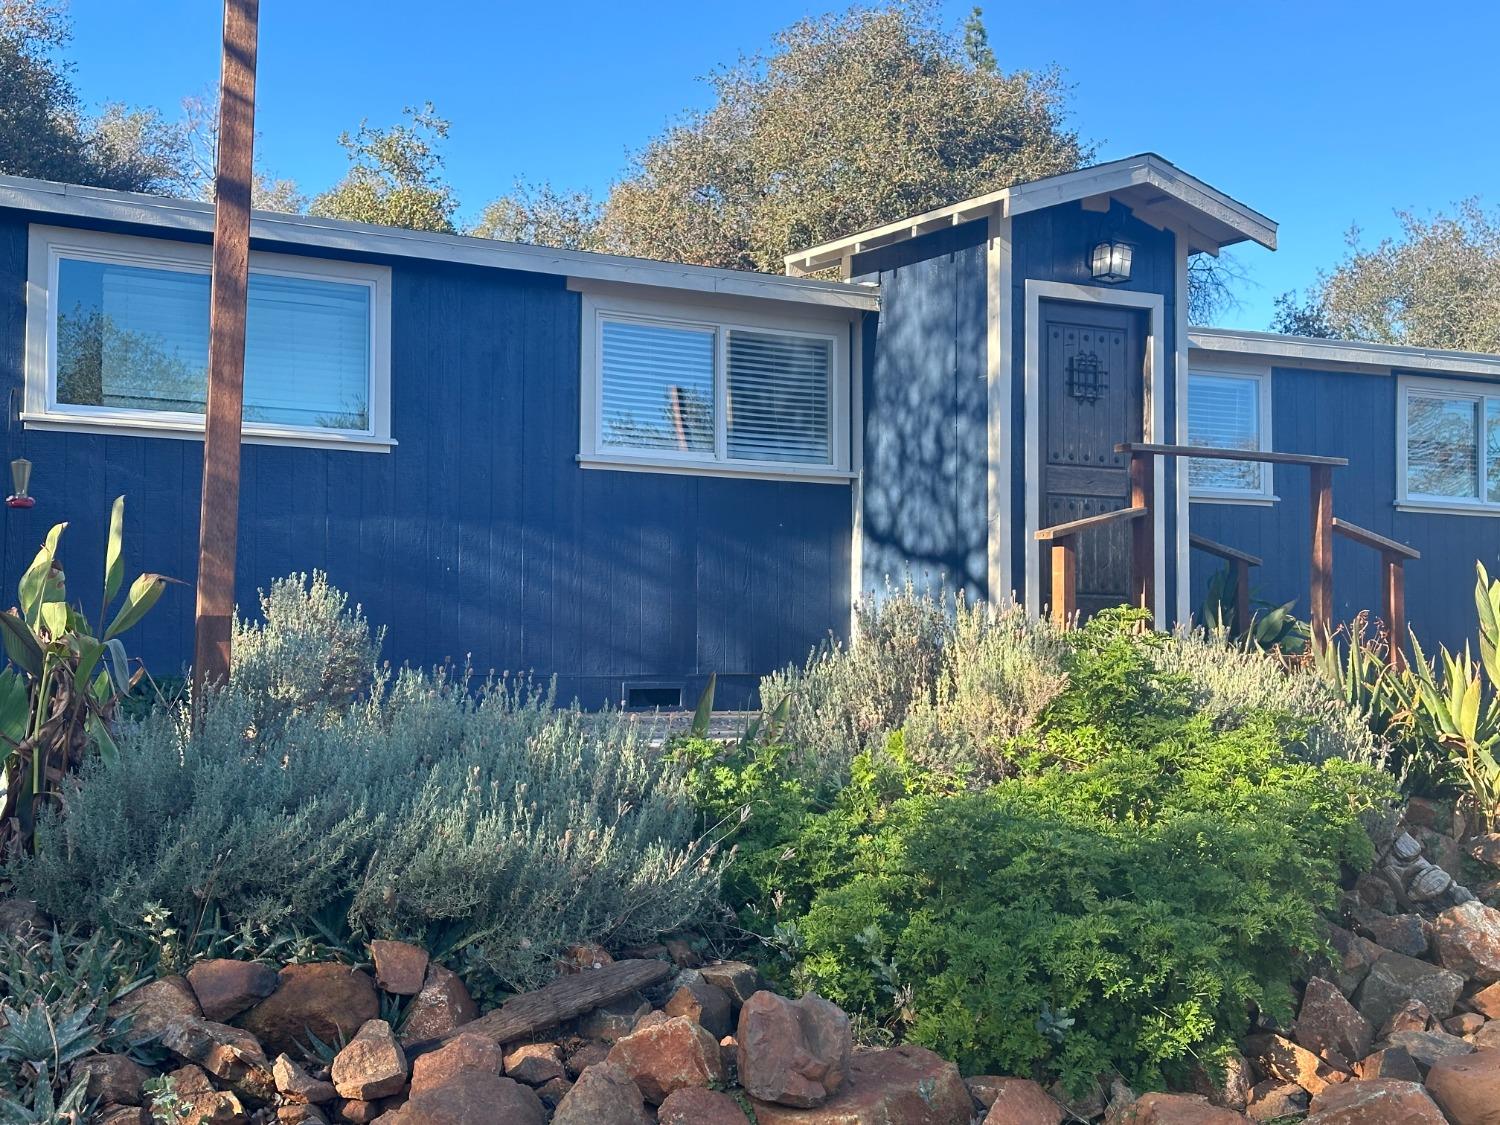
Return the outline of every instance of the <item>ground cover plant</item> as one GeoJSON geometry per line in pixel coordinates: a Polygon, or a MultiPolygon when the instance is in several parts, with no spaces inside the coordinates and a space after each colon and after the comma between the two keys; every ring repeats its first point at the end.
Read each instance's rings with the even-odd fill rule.
{"type": "Polygon", "coordinates": [[[864,611],[860,644],[819,654],[805,669],[771,678],[763,690],[788,716],[777,745],[754,739],[726,749],[699,742],[683,743],[705,824],[743,818],[724,891],[753,947],[785,982],[816,990],[860,1016],[873,1034],[911,1039],[957,1060],[965,1071],[1059,1076],[1077,1089],[1114,1070],[1140,1089],[1184,1080],[1191,1069],[1232,1049],[1257,1009],[1287,1018],[1299,960],[1321,946],[1320,913],[1333,905],[1342,871],[1368,865],[1371,847],[1360,817],[1395,797],[1370,735],[1315,675],[1249,654],[1242,678],[1218,673],[1225,651],[1204,638],[1143,633],[1139,613],[1101,614],[1078,632],[1062,635],[1017,613],[950,606],[907,589],[864,611]],[[811,730],[839,750],[831,763],[802,742],[811,730]],[[893,683],[884,711],[872,706],[866,684],[893,683]]]}

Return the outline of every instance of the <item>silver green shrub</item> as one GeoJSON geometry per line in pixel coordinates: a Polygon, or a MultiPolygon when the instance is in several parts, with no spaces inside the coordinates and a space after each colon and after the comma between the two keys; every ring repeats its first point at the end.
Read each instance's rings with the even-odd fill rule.
{"type": "Polygon", "coordinates": [[[263,689],[238,680],[203,701],[203,720],[196,731],[182,714],[157,713],[120,731],[118,760],[94,762],[56,815],[39,826],[36,855],[16,858],[7,872],[17,889],[65,924],[99,924],[149,939],[163,916],[182,934],[210,926],[273,938],[330,925],[355,942],[378,937],[408,939],[461,953],[464,966],[508,987],[527,987],[544,978],[567,945],[584,940],[633,945],[700,920],[715,910],[720,861],[712,841],[701,839],[682,779],[621,717],[555,709],[550,693],[523,683],[493,681],[475,688],[448,675],[403,671],[391,684],[356,691],[354,701],[296,707],[263,726],[263,689]]]}

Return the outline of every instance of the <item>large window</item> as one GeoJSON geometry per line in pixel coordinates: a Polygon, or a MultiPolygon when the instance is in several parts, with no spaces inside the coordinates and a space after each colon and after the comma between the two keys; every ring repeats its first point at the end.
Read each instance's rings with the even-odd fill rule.
{"type": "Polygon", "coordinates": [[[586,311],[584,422],[580,460],[589,465],[770,476],[847,477],[847,442],[840,437],[847,426],[844,351],[836,328],[756,317],[710,320],[706,314],[627,301],[590,302],[586,311]]]}
{"type": "Polygon", "coordinates": [[[1398,432],[1398,463],[1399,500],[1414,505],[1500,511],[1500,386],[1410,377],[1400,381],[1398,432]]]}
{"type": "MultiPolygon", "coordinates": [[[[1263,371],[1204,370],[1190,373],[1188,391],[1188,445],[1204,447],[1263,452],[1270,448],[1268,428],[1270,373],[1263,371]]],[[[1262,463],[1200,458],[1189,461],[1189,480],[1191,496],[1203,498],[1264,500],[1272,497],[1270,466],[1262,463]]]]}
{"type": "MultiPolygon", "coordinates": [[[[205,246],[34,227],[28,321],[27,422],[182,433],[201,432],[206,399],[209,334],[209,260],[205,246]]],[[[248,296],[244,412],[246,438],[388,447],[389,283],[385,267],[252,253],[248,296]]]]}

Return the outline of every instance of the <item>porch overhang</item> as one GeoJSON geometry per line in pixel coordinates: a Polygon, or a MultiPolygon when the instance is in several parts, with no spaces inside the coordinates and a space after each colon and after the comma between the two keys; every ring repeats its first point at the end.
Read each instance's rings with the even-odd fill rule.
{"type": "Polygon", "coordinates": [[[852,256],[976,219],[1009,217],[1076,201],[1089,211],[1107,211],[1112,201],[1118,201],[1149,226],[1182,234],[1192,252],[1216,254],[1222,247],[1249,240],[1271,249],[1276,249],[1277,223],[1182,170],[1156,154],[1149,153],[1012,186],[787,255],[784,260],[787,274],[801,277],[838,267],[847,278],[852,256]]]}

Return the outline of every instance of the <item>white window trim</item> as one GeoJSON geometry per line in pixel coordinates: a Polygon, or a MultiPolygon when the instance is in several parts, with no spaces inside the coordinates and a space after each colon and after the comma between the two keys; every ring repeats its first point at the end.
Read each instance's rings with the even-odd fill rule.
{"type": "MultiPolygon", "coordinates": [[[[1257,404],[1259,424],[1258,449],[1263,452],[1274,450],[1272,430],[1272,374],[1270,366],[1241,362],[1206,361],[1200,357],[1189,364],[1186,396],[1183,407],[1184,426],[1188,425],[1192,377],[1196,375],[1249,379],[1256,380],[1258,393],[1257,404]]],[[[1279,499],[1274,490],[1273,465],[1261,464],[1261,487],[1257,489],[1206,489],[1189,485],[1189,499],[1195,503],[1265,505],[1274,503],[1279,499]]],[[[1191,473],[1189,468],[1188,477],[1190,483],[1191,473]]]]}
{"type": "Polygon", "coordinates": [[[1405,510],[1444,514],[1500,516],[1500,502],[1487,501],[1487,470],[1485,451],[1485,400],[1500,401],[1500,383],[1402,375],[1397,378],[1396,459],[1396,507],[1405,510]],[[1477,437],[1480,474],[1479,497],[1473,500],[1410,493],[1408,489],[1408,402],[1412,392],[1429,396],[1476,403],[1480,406],[1479,430],[1477,437]]]}
{"type": "Polygon", "coordinates": [[[764,312],[742,307],[721,310],[709,306],[586,291],[582,295],[580,439],[578,462],[582,468],[846,484],[855,477],[850,467],[850,354],[848,318],[835,321],[764,312]],[[603,392],[601,339],[603,323],[608,320],[658,324],[715,333],[714,410],[715,458],[671,450],[634,450],[606,445],[600,437],[603,392]],[[830,344],[829,397],[829,465],[728,459],[726,451],[725,407],[728,333],[736,329],[824,339],[830,344]]]}
{"type": "MultiPolygon", "coordinates": [[[[178,411],[155,411],[59,404],[56,395],[56,318],[54,304],[60,258],[107,262],[205,274],[211,269],[211,249],[208,245],[32,224],[29,232],[24,409],[20,416],[26,428],[202,440],[204,416],[178,411]]],[[[388,452],[396,443],[391,437],[391,273],[387,266],[251,251],[250,266],[252,272],[365,285],[370,289],[370,342],[369,428],[362,432],[247,421],[242,425],[245,443],[388,452]]]]}

